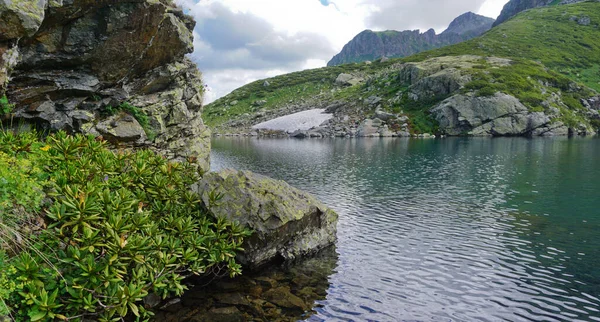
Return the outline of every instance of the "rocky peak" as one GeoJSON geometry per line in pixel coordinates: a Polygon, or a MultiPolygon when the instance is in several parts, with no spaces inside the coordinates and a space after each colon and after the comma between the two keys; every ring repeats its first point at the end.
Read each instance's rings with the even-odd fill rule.
{"type": "Polygon", "coordinates": [[[454,19],[449,26],[444,32],[445,33],[465,34],[471,32],[475,32],[482,33],[481,30],[484,32],[490,29],[495,20],[481,15],[476,14],[472,12],[467,12],[454,19]]]}
{"type": "Polygon", "coordinates": [[[198,160],[204,169],[208,168],[209,134],[200,117],[202,107],[203,89],[201,75],[197,68],[185,55],[193,51],[193,30],[195,22],[170,0],[48,0],[22,1],[0,0],[0,82],[0,96],[4,91],[15,108],[11,115],[0,116],[7,123],[28,123],[44,130],[62,130],[102,135],[120,144],[155,146],[173,159],[193,158],[198,160]],[[137,120],[133,120],[124,114],[136,116],[137,120]]]}
{"type": "Polygon", "coordinates": [[[369,60],[374,60],[383,57],[406,57],[424,51],[464,41],[478,36],[490,29],[495,20],[469,12],[460,16],[453,21],[445,32],[438,36],[432,28],[423,33],[417,30],[396,31],[392,30],[376,32],[370,30],[366,30],[360,33],[352,39],[349,43],[345,45],[341,52],[335,56],[328,62],[328,66],[332,66],[356,62],[361,62],[369,60]]]}

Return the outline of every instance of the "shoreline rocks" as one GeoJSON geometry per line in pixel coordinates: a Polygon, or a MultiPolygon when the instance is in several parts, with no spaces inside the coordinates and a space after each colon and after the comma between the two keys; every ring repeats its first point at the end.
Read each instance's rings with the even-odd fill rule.
{"type": "Polygon", "coordinates": [[[315,313],[313,309],[315,301],[326,299],[330,276],[334,274],[338,258],[335,247],[328,247],[319,252],[316,256],[284,265],[278,265],[256,272],[247,272],[233,279],[226,278],[218,280],[205,287],[206,281],[199,281],[197,287],[193,287],[179,299],[168,301],[157,310],[153,321],[161,322],[190,321],[222,322],[231,321],[285,321],[293,322],[305,319],[315,313]]]}
{"type": "Polygon", "coordinates": [[[510,95],[502,93],[497,93],[492,96],[480,96],[457,94],[445,100],[430,110],[432,114],[440,126],[440,130],[445,134],[452,136],[468,135],[473,136],[550,136],[573,135],[582,135],[595,134],[594,130],[582,125],[575,130],[567,127],[564,123],[557,121],[552,121],[551,117],[542,112],[531,112],[516,98],[510,95]]]}
{"type": "Polygon", "coordinates": [[[289,184],[247,171],[225,170],[217,173],[213,172],[205,174],[203,178],[193,189],[200,194],[205,208],[215,217],[237,222],[254,231],[251,237],[246,238],[243,247],[245,251],[236,258],[246,267],[255,269],[279,260],[289,261],[312,254],[336,242],[337,214],[309,194],[292,187],[289,184]],[[211,204],[211,194],[223,196],[216,204],[211,204]]]}

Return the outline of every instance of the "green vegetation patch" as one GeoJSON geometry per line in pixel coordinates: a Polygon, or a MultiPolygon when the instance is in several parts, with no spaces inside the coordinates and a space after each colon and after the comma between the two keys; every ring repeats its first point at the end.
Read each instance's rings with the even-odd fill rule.
{"type": "MultiPolygon", "coordinates": [[[[61,132],[39,141],[35,135],[4,132],[0,137],[0,164],[15,173],[11,176],[1,169],[0,176],[10,183],[3,205],[31,203],[27,211],[44,217],[47,228],[14,241],[5,240],[20,233],[19,218],[7,223],[5,210],[0,212],[0,238],[12,246],[0,248],[0,314],[8,313],[18,321],[85,320],[114,321],[126,317],[147,320],[152,314],[143,306],[142,299],[152,292],[160,296],[181,295],[186,288],[181,281],[189,275],[241,274],[240,266],[234,258],[248,232],[236,224],[212,219],[203,208],[198,196],[188,188],[199,179],[192,164],[172,163],[148,150],[134,152],[109,150],[105,142],[84,136],[70,136],[61,132]],[[53,201],[40,209],[41,197],[48,197],[53,201]],[[24,182],[14,182],[13,177],[23,174],[24,182]]],[[[218,202],[218,196],[213,196],[211,202],[218,202]]]]}
{"type": "Polygon", "coordinates": [[[259,80],[246,85],[219,99],[205,107],[202,115],[205,122],[208,126],[214,128],[228,121],[239,117],[246,113],[258,111],[267,111],[277,109],[293,103],[302,103],[304,99],[316,99],[331,98],[331,91],[338,76],[342,73],[361,75],[367,75],[391,65],[391,63],[378,61],[371,64],[350,64],[339,66],[327,67],[286,74],[268,79],[266,85],[265,80],[259,80]]]}
{"type": "Polygon", "coordinates": [[[12,112],[14,108],[14,104],[10,104],[6,95],[0,97],[0,116],[6,115],[12,113],[12,112]]]}
{"type": "Polygon", "coordinates": [[[597,40],[600,34],[599,26],[600,22],[600,2],[585,2],[576,4],[545,7],[525,11],[489,31],[481,37],[450,46],[421,53],[407,58],[403,61],[420,61],[432,57],[465,55],[465,54],[526,59],[539,62],[545,66],[570,78],[575,81],[581,82],[590,87],[599,90],[600,70],[600,44],[597,40]],[[590,17],[591,23],[587,25],[581,24],[577,21],[583,17],[590,17]]]}

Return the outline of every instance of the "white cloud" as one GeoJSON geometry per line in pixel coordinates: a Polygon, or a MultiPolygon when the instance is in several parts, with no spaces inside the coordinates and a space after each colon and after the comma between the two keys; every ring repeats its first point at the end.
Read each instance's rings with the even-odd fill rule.
{"type": "Polygon", "coordinates": [[[477,13],[481,15],[482,15],[496,19],[499,15],[503,7],[507,2],[507,0],[487,0],[481,7],[477,13]]]}
{"type": "Polygon", "coordinates": [[[455,17],[467,11],[471,11],[495,18],[508,0],[336,0],[175,0],[196,18],[197,24],[195,31],[195,52],[190,56],[198,64],[210,89],[206,96],[208,102],[226,94],[236,88],[252,81],[302,69],[323,67],[347,42],[364,29],[382,30],[391,29],[401,30],[418,28],[424,30],[432,27],[440,31],[455,17]]]}

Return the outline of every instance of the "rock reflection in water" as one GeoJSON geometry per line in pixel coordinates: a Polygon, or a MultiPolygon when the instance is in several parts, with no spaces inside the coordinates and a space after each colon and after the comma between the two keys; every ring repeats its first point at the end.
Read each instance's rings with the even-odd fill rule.
{"type": "Polygon", "coordinates": [[[338,256],[334,247],[329,247],[312,258],[286,265],[269,268],[263,271],[254,273],[247,273],[234,279],[224,279],[214,282],[207,286],[197,286],[187,291],[179,303],[172,305],[157,312],[154,321],[164,321],[168,322],[183,321],[197,322],[244,321],[295,321],[306,319],[315,313],[313,309],[316,301],[325,300],[329,286],[329,277],[333,274],[337,264],[338,256]]]}

